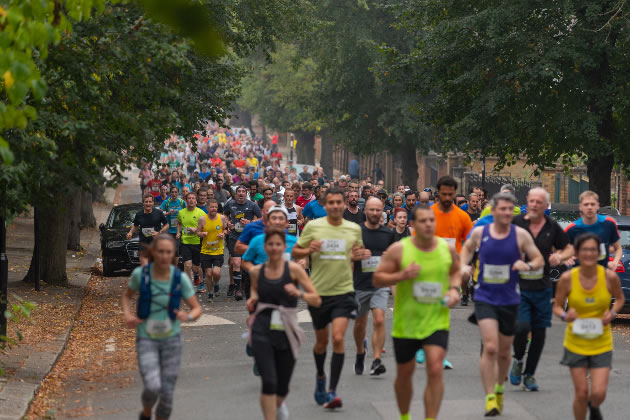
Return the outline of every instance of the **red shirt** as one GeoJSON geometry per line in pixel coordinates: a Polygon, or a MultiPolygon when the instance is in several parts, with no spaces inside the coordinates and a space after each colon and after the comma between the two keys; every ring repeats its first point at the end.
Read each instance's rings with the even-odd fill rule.
{"type": "Polygon", "coordinates": [[[213,166],[219,166],[222,162],[223,161],[219,158],[211,158],[210,160],[213,166]]]}
{"type": "Polygon", "coordinates": [[[154,199],[161,194],[160,189],[162,184],[161,180],[159,180],[151,179],[146,185],[146,187],[154,198],[154,199]]]}
{"type": "Polygon", "coordinates": [[[235,167],[240,168],[245,166],[245,160],[241,159],[235,159],[233,162],[235,166],[235,167]]]}
{"type": "Polygon", "coordinates": [[[302,195],[300,195],[296,200],[296,204],[301,207],[303,208],[310,202],[315,200],[315,196],[313,193],[310,198],[311,199],[307,199],[302,195]]]}
{"type": "Polygon", "coordinates": [[[271,154],[272,159],[275,159],[282,160],[282,154],[279,152],[275,152],[271,154]]]}
{"type": "Polygon", "coordinates": [[[278,140],[279,136],[278,135],[274,135],[273,137],[272,135],[272,144],[278,144],[278,140]]]}

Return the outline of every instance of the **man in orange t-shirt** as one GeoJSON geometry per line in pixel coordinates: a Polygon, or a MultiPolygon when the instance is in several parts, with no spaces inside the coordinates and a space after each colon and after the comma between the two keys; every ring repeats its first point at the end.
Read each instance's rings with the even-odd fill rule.
{"type": "MultiPolygon", "coordinates": [[[[435,216],[436,230],[435,235],[455,244],[458,254],[461,250],[462,244],[466,239],[473,226],[470,218],[467,213],[454,204],[454,200],[457,188],[457,184],[456,180],[449,176],[443,176],[438,180],[437,187],[438,202],[432,206],[435,216]]],[[[467,281],[462,281],[462,305],[466,307],[468,300],[467,281]]]]}

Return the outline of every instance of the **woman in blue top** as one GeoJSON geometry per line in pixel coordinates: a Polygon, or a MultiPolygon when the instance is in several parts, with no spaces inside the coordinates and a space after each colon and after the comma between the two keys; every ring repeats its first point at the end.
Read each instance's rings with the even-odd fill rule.
{"type": "Polygon", "coordinates": [[[159,234],[146,250],[150,262],[148,266],[135,268],[131,276],[128,288],[122,297],[122,306],[127,328],[135,328],[137,333],[136,346],[139,367],[144,385],[142,396],[143,410],[140,414],[140,420],[150,420],[153,406],[159,400],[156,410],[156,419],[168,419],[172,410],[174,389],[180,366],[181,354],[180,322],[189,322],[199,318],[202,310],[196,297],[190,278],[176,268],[175,241],[169,234],[159,234]],[[140,313],[141,318],[131,310],[131,298],[142,288],[139,302],[148,298],[147,314],[140,313]],[[179,293],[191,310],[187,312],[179,309],[179,301],[175,305],[171,296],[174,292],[179,293]]]}

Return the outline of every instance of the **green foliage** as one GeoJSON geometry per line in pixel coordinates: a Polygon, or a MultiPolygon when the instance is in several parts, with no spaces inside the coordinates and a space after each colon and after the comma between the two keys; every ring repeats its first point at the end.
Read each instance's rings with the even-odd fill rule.
{"type": "MultiPolygon", "coordinates": [[[[5,311],[4,316],[8,323],[7,327],[11,326],[11,324],[30,317],[31,313],[37,306],[33,303],[25,300],[17,295],[13,295],[15,302],[9,306],[9,309],[5,311]]],[[[14,339],[8,336],[0,335],[0,354],[5,354],[7,350],[19,344],[19,343],[23,338],[22,334],[17,327],[13,326],[13,331],[15,332],[17,339],[14,339]]],[[[0,363],[0,376],[5,376],[5,372],[0,363]]]]}

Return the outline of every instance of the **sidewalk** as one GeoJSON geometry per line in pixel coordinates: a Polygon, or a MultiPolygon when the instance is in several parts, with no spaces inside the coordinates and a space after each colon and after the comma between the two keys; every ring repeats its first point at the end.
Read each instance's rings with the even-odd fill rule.
{"type": "MultiPolygon", "coordinates": [[[[67,273],[70,287],[66,288],[51,286],[42,281],[40,293],[35,291],[33,285],[26,284],[21,281],[28,270],[31,260],[33,248],[33,217],[17,217],[7,229],[7,252],[9,263],[9,305],[14,294],[38,305],[29,319],[18,322],[18,327],[24,338],[19,345],[10,350],[1,358],[7,376],[0,379],[0,420],[23,418],[34,395],[64,349],[80,307],[95,262],[100,252],[100,231],[96,228],[81,231],[82,252],[68,251],[67,256],[67,273]]],[[[109,188],[105,193],[107,204],[95,203],[94,210],[97,226],[105,221],[111,209],[111,204],[114,200],[115,191],[109,188]]],[[[15,325],[9,324],[9,335],[16,336],[11,330],[15,325]]]]}

